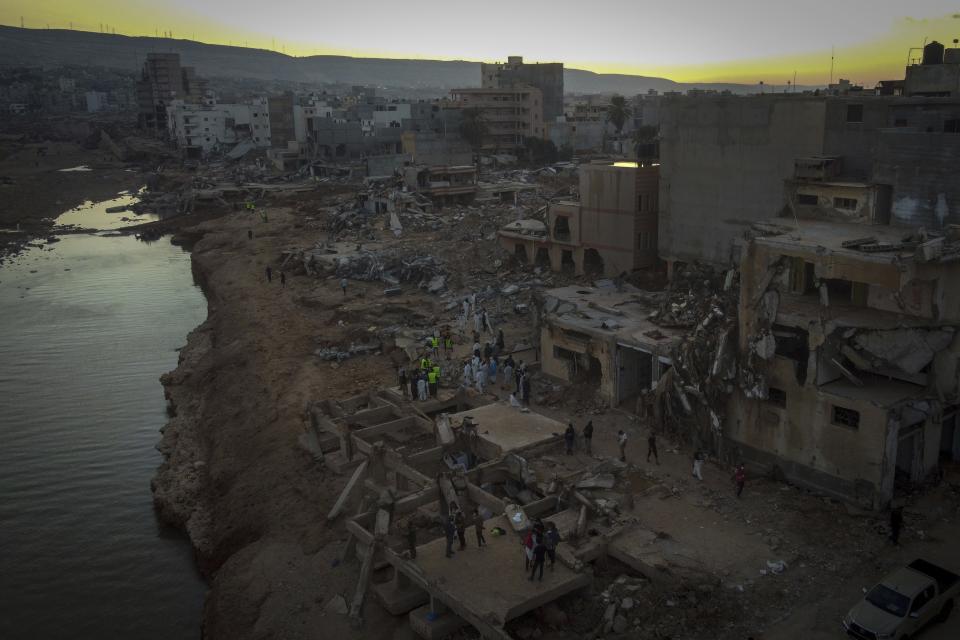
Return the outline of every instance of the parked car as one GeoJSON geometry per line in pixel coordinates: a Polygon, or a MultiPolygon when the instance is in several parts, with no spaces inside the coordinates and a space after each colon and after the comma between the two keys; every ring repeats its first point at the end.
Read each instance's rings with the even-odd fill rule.
{"type": "Polygon", "coordinates": [[[907,640],[913,638],[927,625],[946,621],[949,617],[960,588],[960,576],[925,560],[917,559],[907,566],[893,571],[870,590],[866,590],[864,598],[847,613],[842,622],[848,635],[863,640],[907,640]]]}

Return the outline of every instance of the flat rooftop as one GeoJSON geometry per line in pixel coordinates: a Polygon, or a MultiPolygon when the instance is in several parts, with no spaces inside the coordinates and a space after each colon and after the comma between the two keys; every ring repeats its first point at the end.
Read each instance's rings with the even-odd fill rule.
{"type": "Polygon", "coordinates": [[[684,330],[660,327],[647,318],[657,307],[655,298],[661,294],[642,291],[630,285],[624,285],[621,292],[612,288],[585,287],[573,285],[545,291],[543,295],[547,319],[554,324],[593,335],[607,336],[627,344],[668,349],[686,334],[684,330]]]}
{"type": "Polygon", "coordinates": [[[591,580],[588,575],[574,572],[558,561],[553,569],[545,568],[542,581],[529,581],[529,573],[525,570],[519,536],[514,534],[504,515],[486,520],[486,548],[477,548],[472,525],[467,532],[467,549],[457,552],[458,544],[454,544],[455,554],[451,559],[445,556],[446,540],[441,538],[418,547],[415,562],[428,582],[440,584],[445,591],[478,616],[499,626],[523,614],[587,585],[591,580]],[[491,531],[496,525],[508,532],[506,536],[492,536],[491,531]]]}
{"type": "Polygon", "coordinates": [[[822,249],[838,254],[856,256],[861,259],[877,262],[890,262],[898,256],[913,255],[913,249],[905,249],[880,252],[867,252],[841,246],[843,242],[872,237],[878,242],[897,244],[914,230],[909,228],[836,222],[808,219],[796,219],[783,217],[769,219],[754,225],[754,229],[766,231],[781,231],[777,234],[755,238],[758,244],[796,250],[803,249],[812,253],[822,249]]]}
{"type": "Polygon", "coordinates": [[[500,401],[450,415],[451,426],[459,425],[465,417],[470,417],[473,423],[477,425],[477,431],[481,440],[485,441],[491,448],[490,457],[498,457],[510,452],[548,442],[555,437],[563,434],[566,425],[549,417],[530,411],[525,412],[510,406],[507,402],[500,401]]]}
{"type": "Polygon", "coordinates": [[[863,387],[856,385],[845,378],[820,386],[822,392],[841,397],[866,402],[870,402],[881,408],[892,407],[902,401],[921,396],[927,396],[925,387],[906,382],[858,373],[859,377],[865,382],[863,387]]]}

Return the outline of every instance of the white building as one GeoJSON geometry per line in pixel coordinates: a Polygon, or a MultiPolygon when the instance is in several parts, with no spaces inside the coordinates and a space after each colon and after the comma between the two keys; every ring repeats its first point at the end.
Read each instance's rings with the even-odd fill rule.
{"type": "Polygon", "coordinates": [[[258,98],[247,104],[217,104],[212,99],[202,104],[187,104],[180,100],[173,101],[168,107],[168,128],[170,136],[188,157],[203,157],[213,153],[227,151],[240,142],[250,140],[258,147],[270,147],[270,134],[269,115],[266,98],[258,98]]]}

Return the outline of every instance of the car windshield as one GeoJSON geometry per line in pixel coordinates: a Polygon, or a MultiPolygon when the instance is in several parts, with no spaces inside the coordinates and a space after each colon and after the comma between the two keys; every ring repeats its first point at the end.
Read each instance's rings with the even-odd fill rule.
{"type": "Polygon", "coordinates": [[[906,615],[910,602],[908,598],[883,585],[877,585],[866,595],[866,600],[875,606],[885,611],[898,617],[903,617],[906,615]]]}

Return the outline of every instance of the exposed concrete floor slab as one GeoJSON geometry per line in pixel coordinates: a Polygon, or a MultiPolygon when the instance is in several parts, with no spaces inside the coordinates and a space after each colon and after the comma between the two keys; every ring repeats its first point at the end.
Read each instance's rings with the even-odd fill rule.
{"type": "Polygon", "coordinates": [[[547,442],[557,436],[562,435],[566,427],[563,423],[535,412],[524,412],[501,401],[451,415],[451,424],[458,425],[468,415],[476,425],[480,438],[490,444],[498,451],[497,456],[516,450],[547,442]]]}
{"type": "Polygon", "coordinates": [[[418,547],[416,562],[428,582],[438,582],[450,594],[472,610],[476,615],[501,625],[516,617],[587,585],[591,581],[587,575],[574,572],[558,562],[552,570],[545,568],[542,582],[529,580],[529,573],[525,570],[521,541],[516,535],[492,536],[490,530],[496,525],[509,532],[510,528],[504,516],[486,520],[486,547],[478,549],[472,526],[467,531],[467,549],[457,552],[458,543],[454,543],[455,555],[451,558],[445,557],[446,539],[439,539],[418,547]]]}

